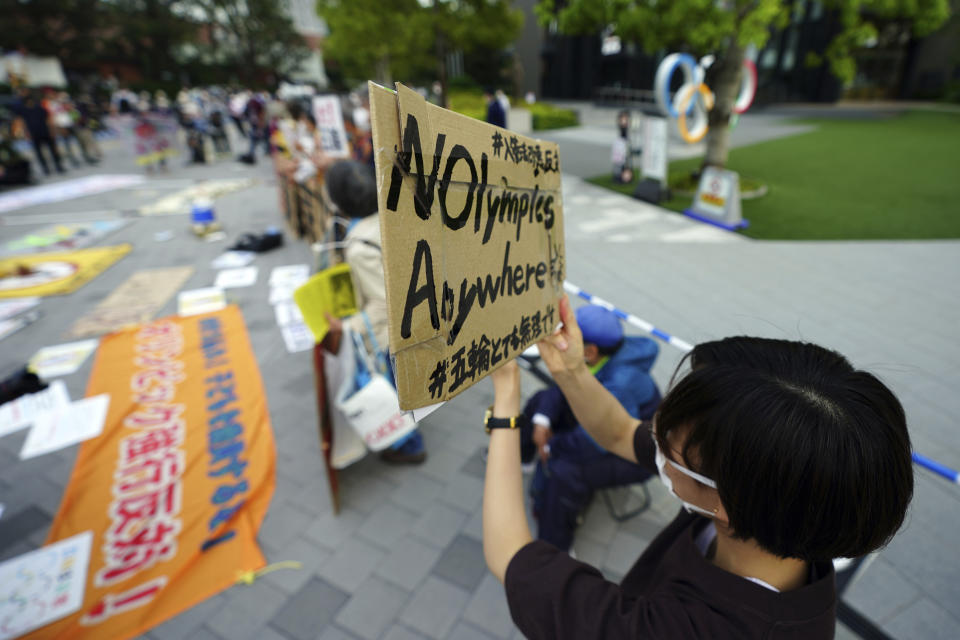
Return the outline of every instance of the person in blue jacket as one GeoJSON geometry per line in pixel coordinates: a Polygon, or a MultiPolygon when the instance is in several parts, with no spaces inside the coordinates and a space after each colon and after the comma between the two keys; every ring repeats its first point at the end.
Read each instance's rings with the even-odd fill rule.
{"type": "MultiPolygon", "coordinates": [[[[539,457],[531,487],[538,524],[538,537],[566,551],[570,548],[579,515],[587,506],[595,490],[645,481],[651,476],[646,470],[602,449],[578,423],[559,388],[554,386],[534,394],[523,411],[529,420],[521,437],[521,459],[530,465],[539,457]]],[[[648,373],[660,351],[653,339],[637,336],[624,336],[622,325],[614,313],[596,304],[579,307],[576,316],[584,338],[584,359],[600,383],[616,397],[632,417],[643,420],[651,418],[659,405],[662,395],[648,373]]]]}

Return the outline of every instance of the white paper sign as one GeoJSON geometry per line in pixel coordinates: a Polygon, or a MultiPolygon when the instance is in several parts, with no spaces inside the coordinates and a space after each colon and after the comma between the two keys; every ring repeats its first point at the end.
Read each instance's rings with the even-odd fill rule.
{"type": "Polygon", "coordinates": [[[55,411],[70,404],[70,397],[64,382],[59,380],[54,382],[45,390],[32,394],[28,394],[0,406],[0,437],[26,427],[33,423],[37,418],[46,412],[55,411]]]}
{"type": "Polygon", "coordinates": [[[215,287],[222,288],[235,288],[251,286],[256,282],[258,273],[258,268],[254,266],[234,269],[224,269],[218,273],[215,283],[215,287]]]}
{"type": "Polygon", "coordinates": [[[182,317],[214,312],[226,307],[226,298],[223,290],[216,287],[205,288],[183,291],[178,296],[178,314],[182,317]]]}
{"type": "Polygon", "coordinates": [[[14,638],[67,616],[79,610],[83,602],[93,536],[92,531],[87,531],[19,556],[0,564],[0,640],[6,640],[14,638]]]}
{"type": "Polygon", "coordinates": [[[274,308],[276,319],[278,326],[283,327],[293,324],[304,324],[304,318],[298,306],[291,301],[277,303],[274,308]]]}
{"type": "Polygon", "coordinates": [[[288,352],[293,353],[309,350],[313,348],[315,343],[313,334],[305,324],[292,324],[281,327],[283,338],[288,352]]]}
{"type": "Polygon", "coordinates": [[[40,297],[28,297],[24,298],[15,298],[0,301],[0,320],[10,318],[38,305],[40,301],[40,297]]]}
{"type": "Polygon", "coordinates": [[[713,166],[705,168],[701,175],[700,183],[691,207],[684,212],[692,216],[731,230],[744,227],[747,223],[742,218],[738,174],[732,171],[719,169],[713,166]]]}
{"type": "Polygon", "coordinates": [[[347,157],[349,153],[339,98],[335,96],[315,96],[312,101],[313,113],[317,124],[317,128],[321,135],[321,142],[324,152],[333,157],[347,157]]]}
{"type": "Polygon", "coordinates": [[[211,262],[211,266],[215,269],[239,268],[247,265],[252,262],[256,255],[254,252],[244,251],[228,251],[219,256],[211,262]]]}
{"type": "Polygon", "coordinates": [[[55,451],[97,436],[102,432],[109,404],[109,394],[100,394],[70,404],[53,411],[45,412],[35,420],[21,451],[20,458],[27,459],[55,451]]]}
{"type": "Polygon", "coordinates": [[[272,286],[298,287],[306,281],[309,277],[309,266],[306,264],[299,264],[275,267],[271,272],[269,283],[272,286]]]}
{"type": "Polygon", "coordinates": [[[663,118],[646,116],[643,121],[643,150],[641,160],[642,177],[658,180],[666,184],[667,178],[667,145],[668,135],[667,120],[663,118]]]}
{"type": "Polygon", "coordinates": [[[109,394],[101,394],[65,405],[53,410],[44,412],[35,419],[20,454],[21,459],[27,459],[55,451],[97,436],[102,432],[109,404],[109,394]]]}
{"type": "Polygon", "coordinates": [[[74,342],[42,348],[30,359],[29,368],[41,378],[47,380],[58,377],[69,375],[77,371],[86,359],[97,348],[98,340],[94,339],[74,342]]]}
{"type": "Polygon", "coordinates": [[[269,299],[269,304],[276,305],[280,303],[292,301],[294,291],[299,287],[295,286],[288,286],[285,285],[281,286],[275,286],[271,288],[269,299]]]}

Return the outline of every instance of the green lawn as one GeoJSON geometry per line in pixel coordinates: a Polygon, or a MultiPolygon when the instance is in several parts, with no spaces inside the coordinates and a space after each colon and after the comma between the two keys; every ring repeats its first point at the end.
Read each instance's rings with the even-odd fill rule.
{"type": "MultiPolygon", "coordinates": [[[[759,239],[915,239],[960,238],[960,114],[911,112],[895,118],[863,121],[810,119],[816,131],[731,150],[728,168],[766,183],[770,192],[762,198],[743,202],[743,214],[751,225],[740,233],[759,239]]],[[[671,162],[670,176],[679,176],[699,167],[700,159],[671,162]]],[[[608,175],[589,180],[601,186],[632,194],[633,185],[613,185],[608,175]]],[[[675,197],[663,205],[678,212],[689,206],[691,197],[675,197]]]]}

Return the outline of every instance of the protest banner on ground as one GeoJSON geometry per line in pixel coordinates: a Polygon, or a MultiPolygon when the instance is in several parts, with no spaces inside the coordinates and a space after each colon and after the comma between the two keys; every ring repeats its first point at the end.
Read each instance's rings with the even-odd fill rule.
{"type": "Polygon", "coordinates": [[[92,309],[76,320],[67,334],[72,337],[83,337],[101,334],[149,321],[183,285],[193,273],[193,267],[184,266],[141,270],[134,273],[92,309]]]}
{"type": "Polygon", "coordinates": [[[14,240],[7,241],[0,249],[0,254],[6,255],[27,252],[39,252],[55,250],[66,250],[77,249],[90,245],[98,239],[119,229],[129,222],[121,219],[66,223],[49,225],[14,240]]]}
{"type": "Polygon", "coordinates": [[[70,293],[98,275],[131,250],[131,245],[125,244],[116,246],[86,249],[63,253],[47,253],[16,256],[0,259],[0,298],[58,295],[70,293]]]}
{"type": "Polygon", "coordinates": [[[239,572],[255,570],[265,563],[255,537],[274,490],[276,457],[265,392],[241,313],[232,306],[215,313],[184,318],[173,316],[102,338],[86,395],[110,394],[109,412],[101,435],[82,444],[59,511],[51,527],[48,544],[88,530],[93,532],[92,552],[83,603],[77,612],[37,631],[27,638],[122,639],[134,637],[237,582],[239,572]]]}
{"type": "Polygon", "coordinates": [[[561,295],[565,269],[563,214],[558,145],[525,137],[429,104],[412,89],[397,84],[397,93],[369,83],[391,352],[394,356],[400,407],[408,410],[436,403],[459,393],[554,329],[559,320],[555,304],[561,295]]]}

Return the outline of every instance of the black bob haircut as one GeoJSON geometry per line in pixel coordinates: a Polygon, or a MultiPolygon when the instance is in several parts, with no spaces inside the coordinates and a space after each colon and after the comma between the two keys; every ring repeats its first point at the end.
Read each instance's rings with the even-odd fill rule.
{"type": "Polygon", "coordinates": [[[350,218],[362,218],[378,212],[376,181],[373,167],[351,160],[345,160],[333,164],[327,172],[325,182],[329,196],[341,213],[350,218]]]}
{"type": "Polygon", "coordinates": [[[817,561],[864,555],[885,545],[902,525],[913,491],[911,448],[903,407],[891,391],[873,374],[855,369],[842,355],[814,344],[772,339],[733,337],[698,345],[689,355],[691,370],[671,388],[658,409],[656,434],[661,450],[668,451],[666,437],[672,430],[690,429],[682,451],[683,461],[688,467],[714,480],[736,537],[755,540],[764,549],[780,557],[817,561]]]}

